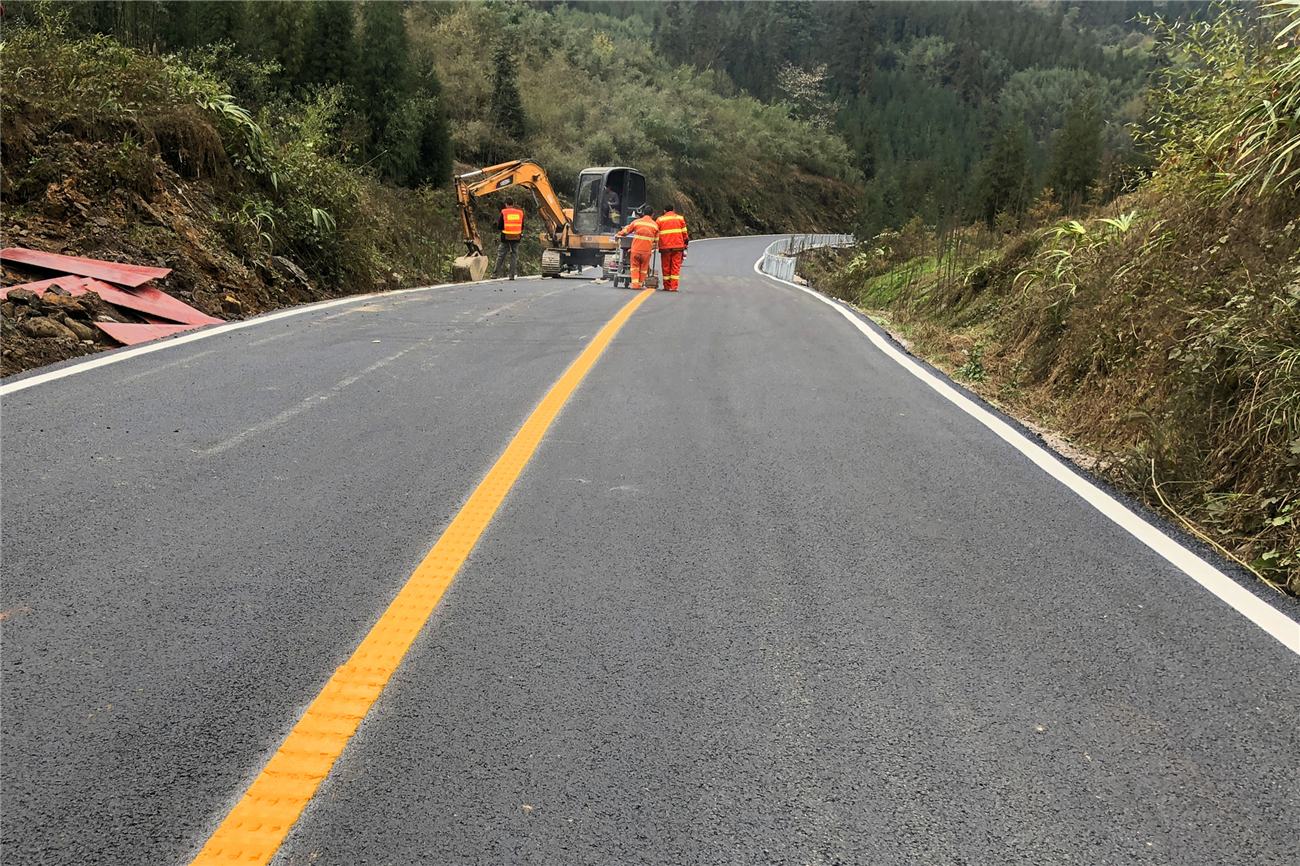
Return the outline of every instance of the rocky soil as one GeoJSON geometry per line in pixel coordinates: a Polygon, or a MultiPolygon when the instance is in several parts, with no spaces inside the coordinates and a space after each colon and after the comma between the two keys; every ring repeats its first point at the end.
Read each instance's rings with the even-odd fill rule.
{"type": "MultiPolygon", "coordinates": [[[[335,296],[338,292],[321,287],[290,260],[280,255],[248,265],[231,251],[230,227],[218,222],[209,182],[184,178],[160,160],[149,173],[155,180],[142,189],[120,186],[101,196],[84,189],[75,172],[48,184],[40,198],[14,204],[11,196],[0,210],[0,244],[132,264],[170,268],[172,275],[152,285],[211,315],[233,319],[335,296]]],[[[0,375],[6,376],[118,345],[88,322],[103,314],[119,321],[143,321],[92,296],[73,299],[55,292],[54,297],[14,299],[0,306],[0,375]]],[[[60,164],[94,171],[105,162],[104,143],[79,141],[67,136],[48,145],[59,150],[60,164]]],[[[0,271],[5,287],[58,275],[48,272],[5,265],[0,271]]]]}

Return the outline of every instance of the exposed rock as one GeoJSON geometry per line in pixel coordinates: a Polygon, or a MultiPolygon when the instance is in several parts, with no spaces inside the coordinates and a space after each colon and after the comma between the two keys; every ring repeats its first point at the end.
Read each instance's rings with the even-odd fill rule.
{"type": "Polygon", "coordinates": [[[63,325],[75,335],[80,341],[95,341],[99,332],[98,329],[88,326],[70,317],[65,315],[62,321],[63,325]]]}
{"type": "Polygon", "coordinates": [[[77,299],[78,303],[84,311],[84,316],[78,316],[89,321],[99,320],[122,321],[127,321],[119,316],[115,316],[116,310],[108,304],[95,292],[88,292],[77,299]]]}
{"type": "Polygon", "coordinates": [[[272,256],[270,261],[273,278],[277,280],[291,278],[305,285],[308,285],[308,278],[304,271],[292,261],[283,256],[272,256]]]}
{"type": "Polygon", "coordinates": [[[222,298],[222,311],[227,315],[236,316],[242,314],[243,308],[242,304],[232,296],[227,295],[222,298]]]}
{"type": "Polygon", "coordinates": [[[39,296],[34,292],[28,289],[13,289],[7,293],[7,300],[20,304],[30,305],[39,302],[39,296]]]}
{"type": "Polygon", "coordinates": [[[61,310],[67,313],[85,314],[85,308],[78,300],[68,295],[60,294],[48,290],[42,299],[43,305],[49,310],[61,310]]]}
{"type": "Polygon", "coordinates": [[[75,333],[60,323],[48,317],[41,316],[25,320],[19,324],[20,329],[29,336],[36,338],[52,338],[63,337],[75,340],[80,340],[75,333]]]}

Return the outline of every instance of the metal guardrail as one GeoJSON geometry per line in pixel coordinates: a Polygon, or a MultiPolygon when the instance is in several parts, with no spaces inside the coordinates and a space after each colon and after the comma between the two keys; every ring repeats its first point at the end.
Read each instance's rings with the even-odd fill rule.
{"type": "Polygon", "coordinates": [[[853,246],[856,242],[853,235],[833,234],[808,234],[806,235],[792,235],[774,242],[766,248],[760,268],[764,273],[783,280],[789,281],[793,279],[798,254],[815,248],[831,246],[853,246]]]}

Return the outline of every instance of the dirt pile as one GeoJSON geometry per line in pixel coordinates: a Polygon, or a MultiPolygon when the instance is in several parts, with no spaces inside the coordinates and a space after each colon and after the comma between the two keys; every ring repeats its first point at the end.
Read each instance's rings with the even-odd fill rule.
{"type": "Polygon", "coordinates": [[[16,289],[1,303],[3,338],[3,348],[0,352],[0,372],[4,375],[95,352],[118,344],[94,326],[94,322],[124,322],[125,318],[92,292],[75,298],[56,284],[45,291],[43,297],[27,289],[16,289]]]}
{"type": "MultiPolygon", "coordinates": [[[[279,255],[248,266],[233,253],[215,215],[213,177],[184,178],[162,158],[147,160],[126,185],[113,182],[111,166],[117,161],[111,145],[55,134],[42,144],[30,143],[32,165],[57,164],[60,176],[47,182],[38,195],[22,195],[32,186],[30,174],[12,187],[0,216],[0,243],[54,253],[169,268],[173,273],[158,283],[159,288],[210,315],[231,319],[321,299],[336,294],[322,289],[290,259],[279,255]]],[[[62,303],[55,297],[0,305],[3,316],[3,345],[0,375],[12,374],[118,345],[95,328],[92,336],[75,339],[44,325],[30,326],[32,320],[45,319],[48,305],[62,303]]],[[[1,272],[6,286],[48,277],[49,273],[6,265],[1,272]]],[[[106,306],[96,296],[94,315],[112,315],[114,321],[141,321],[106,306]]],[[[52,309],[79,322],[89,321],[85,316],[61,307],[52,309]]],[[[61,317],[51,320],[66,329],[61,317]]],[[[85,296],[72,303],[86,305],[85,296]]]]}

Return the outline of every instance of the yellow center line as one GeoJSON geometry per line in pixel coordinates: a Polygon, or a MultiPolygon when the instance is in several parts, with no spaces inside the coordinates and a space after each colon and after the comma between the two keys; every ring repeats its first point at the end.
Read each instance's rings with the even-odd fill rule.
{"type": "Polygon", "coordinates": [[[395,670],[564,404],[619,329],[652,291],[647,289],[631,300],[599,333],[537,406],[472,495],[347,662],[338,668],[278,750],[191,864],[268,864],[395,670]]]}

